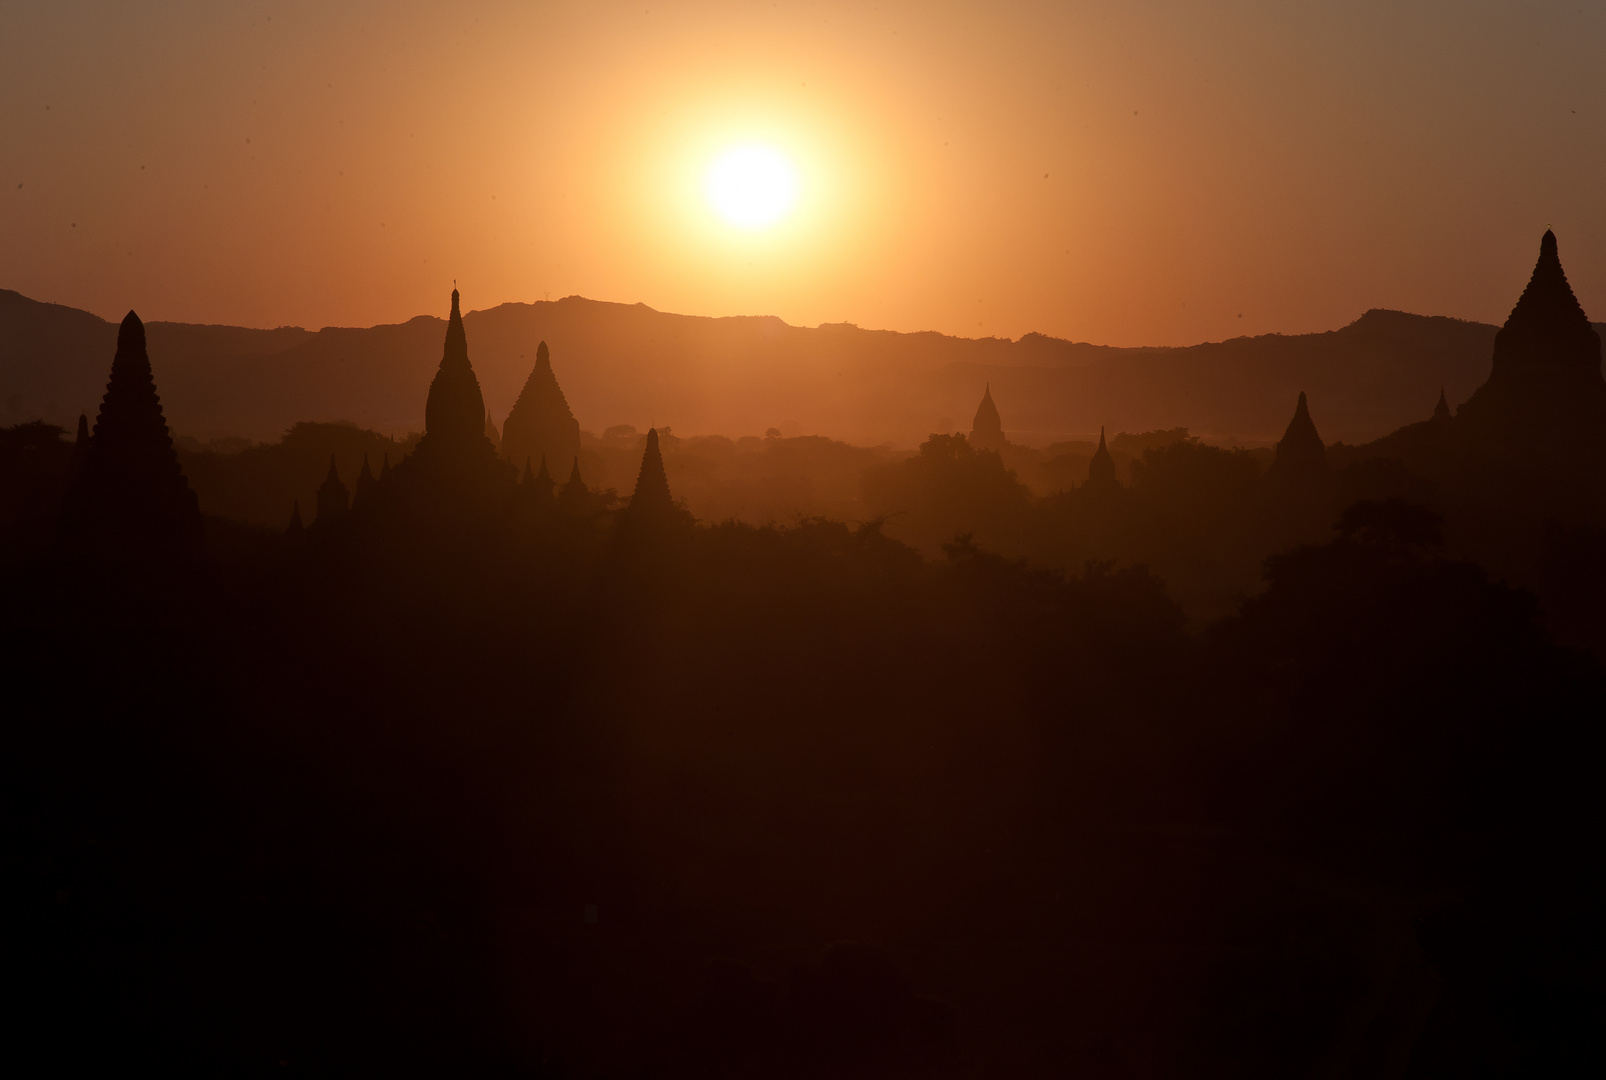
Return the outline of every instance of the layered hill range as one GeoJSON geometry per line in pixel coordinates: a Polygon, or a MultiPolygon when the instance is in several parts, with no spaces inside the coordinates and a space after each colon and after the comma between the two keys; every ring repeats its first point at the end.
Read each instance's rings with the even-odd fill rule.
{"type": "MultiPolygon", "coordinates": [[[[1294,396],[1308,391],[1324,438],[1352,443],[1372,440],[1428,415],[1442,390],[1452,402],[1464,402],[1489,375],[1495,326],[1374,309],[1342,329],[1303,336],[1270,335],[1178,348],[1113,348],[1029,334],[1016,341],[865,330],[845,323],[795,328],[774,317],[702,318],[571,296],[560,301],[505,305],[464,315],[489,413],[503,425],[531,372],[543,340],[578,424],[597,433],[615,424],[670,425],[683,434],[819,434],[863,445],[915,446],[933,432],[961,430],[986,383],[1010,418],[1011,440],[1028,446],[1095,437],[1101,427],[1136,432],[1185,426],[1210,441],[1268,444],[1280,437],[1294,396]]],[[[146,323],[152,366],[173,431],[205,440],[230,436],[273,441],[297,421],[343,420],[397,437],[425,427],[420,403],[435,372],[445,320],[422,315],[405,323],[360,329],[256,329],[157,322],[146,323]]],[[[70,428],[80,413],[92,413],[104,386],[104,359],[115,347],[117,327],[93,314],[0,291],[0,425],[41,418],[70,428]]]]}

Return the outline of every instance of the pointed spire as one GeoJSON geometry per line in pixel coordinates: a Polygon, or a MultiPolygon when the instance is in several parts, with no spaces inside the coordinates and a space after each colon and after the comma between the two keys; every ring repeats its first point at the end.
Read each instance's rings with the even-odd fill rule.
{"type": "Polygon", "coordinates": [[[299,499],[293,500],[293,507],[292,516],[286,531],[286,535],[293,538],[298,536],[303,533],[304,529],[303,521],[299,509],[299,499]]]}
{"type": "Polygon", "coordinates": [[[1442,386],[1441,393],[1433,412],[1433,420],[1438,421],[1443,421],[1451,419],[1452,413],[1442,386]]]}
{"type": "Polygon", "coordinates": [[[317,494],[317,514],[315,525],[326,525],[343,516],[349,509],[348,489],[340,479],[333,454],[331,456],[330,467],[325,480],[317,494]]]}
{"type": "Polygon", "coordinates": [[[975,448],[995,451],[1002,449],[1005,439],[1000,415],[990,395],[990,383],[986,383],[984,391],[984,396],[976,412],[968,442],[975,448]]]}
{"type": "Polygon", "coordinates": [[[480,387],[469,360],[458,292],[454,288],[442,359],[431,385],[426,405],[426,437],[438,443],[469,443],[485,437],[484,425],[487,412],[480,387]]]}
{"type": "Polygon", "coordinates": [[[487,409],[484,422],[484,433],[494,447],[500,450],[502,443],[502,437],[493,421],[490,411],[487,409]]]}
{"type": "Polygon", "coordinates": [[[60,531],[63,541],[88,544],[106,550],[138,548],[147,552],[192,548],[199,543],[201,523],[196,497],[185,479],[174,450],[152,374],[143,324],[131,310],[121,324],[110,376],[83,462],[63,509],[60,531]]]}
{"type": "Polygon", "coordinates": [[[648,433],[637,483],[627,511],[632,518],[664,517],[674,511],[674,503],[670,490],[660,448],[659,436],[653,427],[648,433]]]}
{"type": "Polygon", "coordinates": [[[83,466],[89,453],[91,442],[91,438],[86,414],[81,414],[78,421],[76,436],[70,462],[70,470],[75,476],[83,466]]]}
{"type": "Polygon", "coordinates": [[[514,463],[527,455],[534,461],[544,457],[555,462],[576,455],[580,448],[579,426],[557,381],[550,362],[550,354],[546,341],[538,344],[535,363],[512,409],[506,419],[503,430],[502,455],[514,463]]]}
{"type": "Polygon", "coordinates": [[[557,496],[557,506],[566,512],[578,512],[584,509],[589,501],[589,491],[581,478],[577,457],[575,457],[570,477],[557,496]]]}
{"type": "Polygon", "coordinates": [[[1309,414],[1306,395],[1302,390],[1298,397],[1295,412],[1278,444],[1271,470],[1272,476],[1286,480],[1307,480],[1325,475],[1328,471],[1325,447],[1309,414]]]}
{"type": "Polygon", "coordinates": [[[388,461],[388,452],[385,452],[382,457],[382,464],[378,480],[383,483],[389,479],[391,468],[388,461]]]}
{"type": "Polygon", "coordinates": [[[355,488],[352,506],[365,505],[378,484],[371,470],[368,455],[365,451],[363,458],[361,468],[355,484],[355,488]]]}
{"type": "Polygon", "coordinates": [[[1106,444],[1105,430],[1102,425],[1098,446],[1090,461],[1086,487],[1096,489],[1112,489],[1120,486],[1116,474],[1115,464],[1106,444]]]}

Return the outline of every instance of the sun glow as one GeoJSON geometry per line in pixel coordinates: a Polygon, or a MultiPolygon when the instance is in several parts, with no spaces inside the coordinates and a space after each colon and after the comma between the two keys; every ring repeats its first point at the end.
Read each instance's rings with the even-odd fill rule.
{"type": "Polygon", "coordinates": [[[705,179],[705,193],[709,204],[722,220],[735,227],[751,230],[763,229],[778,223],[788,216],[797,202],[799,187],[797,172],[788,158],[773,147],[754,143],[730,147],[719,154],[709,166],[705,179]]]}

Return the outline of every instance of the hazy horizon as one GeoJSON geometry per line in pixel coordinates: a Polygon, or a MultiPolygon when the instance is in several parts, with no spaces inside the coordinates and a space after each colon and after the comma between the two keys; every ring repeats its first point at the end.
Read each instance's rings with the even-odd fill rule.
{"type": "MultiPolygon", "coordinates": [[[[656,313],[696,319],[777,319],[790,328],[807,329],[834,326],[849,326],[866,331],[905,334],[933,333],[966,341],[994,340],[1016,342],[1033,334],[1077,344],[1126,349],[1166,349],[1219,343],[1240,338],[1270,336],[1294,336],[1336,330],[1351,325],[1372,311],[1398,311],[1427,318],[1443,318],[1498,327],[1504,320],[1504,316],[1482,319],[1425,311],[1408,311],[1373,304],[1331,326],[1297,330],[1271,328],[1203,340],[1162,344],[1139,342],[1124,344],[1062,337],[1030,328],[1010,337],[999,334],[965,334],[927,328],[910,329],[866,325],[845,319],[826,319],[813,323],[794,323],[773,312],[713,313],[663,310],[643,301],[624,301],[575,293],[553,298],[527,299],[510,298],[482,307],[463,301],[464,317],[511,305],[527,306],[576,300],[627,307],[644,306],[656,313]]],[[[143,322],[201,326],[222,326],[253,330],[302,330],[313,333],[323,330],[367,329],[401,325],[423,316],[445,321],[446,315],[439,311],[423,310],[392,319],[368,324],[332,323],[315,326],[295,323],[255,324],[197,321],[164,317],[160,312],[152,314],[132,308],[115,312],[95,310],[59,300],[29,295],[22,289],[0,287],[34,301],[85,311],[115,326],[131,310],[136,310],[143,322]]]]}
{"type": "Polygon", "coordinates": [[[1591,181],[1606,163],[1606,73],[1596,61],[1606,13],[1567,5],[1368,6],[1020,4],[974,12],[964,5],[595,6],[480,4],[455,8],[265,3],[227,9],[173,2],[136,12],[109,5],[14,7],[0,13],[6,141],[0,151],[0,279],[28,296],[115,316],[131,308],[166,321],[252,326],[366,326],[439,311],[454,278],[476,309],[576,294],[707,316],[772,314],[795,326],[847,321],[865,327],[1016,339],[1028,332],[1111,345],[1169,345],[1335,328],[1372,306],[1501,323],[1543,228],[1555,226],[1584,309],[1606,311],[1606,216],[1591,181]],[[700,176],[723,144],[757,139],[790,156],[800,178],[795,213],[773,229],[745,233],[713,218],[699,193],[700,176]]]}

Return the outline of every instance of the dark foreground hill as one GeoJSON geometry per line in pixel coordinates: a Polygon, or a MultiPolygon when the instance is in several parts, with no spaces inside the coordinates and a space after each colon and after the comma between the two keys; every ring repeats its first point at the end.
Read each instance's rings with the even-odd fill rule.
{"type": "MultiPolygon", "coordinates": [[[[795,328],[774,317],[703,318],[572,297],[557,301],[503,305],[464,316],[486,402],[500,425],[534,364],[537,343],[548,341],[554,369],[582,427],[598,432],[617,423],[671,425],[679,432],[820,434],[861,444],[916,445],[933,431],[966,430],[984,384],[990,383],[1010,440],[1041,443],[1096,436],[1098,429],[1138,431],[1185,426],[1211,440],[1272,441],[1280,435],[1294,397],[1304,390],[1325,439],[1364,443],[1429,415],[1442,386],[1453,405],[1465,400],[1488,375],[1495,327],[1452,319],[1373,310],[1339,331],[1295,336],[1270,335],[1178,348],[1111,348],[1029,334],[1017,341],[866,330],[845,323],[795,328]]],[[[420,405],[438,359],[444,321],[423,315],[402,324],[353,329],[259,329],[148,322],[151,360],[173,430],[200,437],[276,438],[297,421],[342,419],[397,436],[423,428],[420,405]]],[[[95,315],[0,290],[0,423],[44,418],[68,428],[99,399],[117,328],[95,315]]]]}

